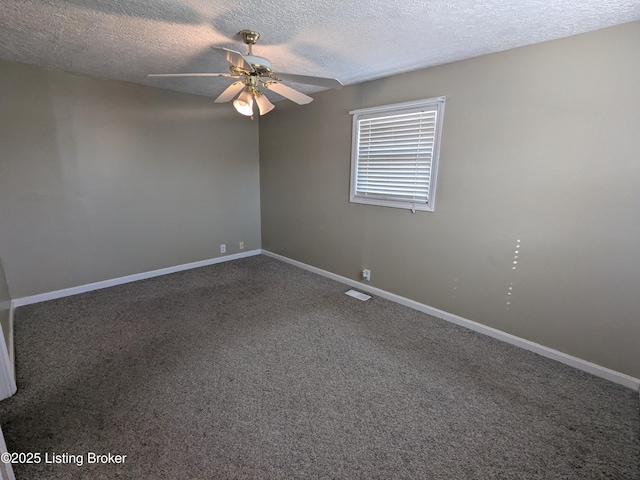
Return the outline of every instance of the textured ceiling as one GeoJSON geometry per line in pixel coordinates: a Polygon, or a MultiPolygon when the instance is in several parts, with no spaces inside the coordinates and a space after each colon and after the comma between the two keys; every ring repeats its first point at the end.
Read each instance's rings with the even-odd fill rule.
{"type": "MultiPolygon", "coordinates": [[[[246,49],[235,33],[242,29],[255,29],[262,35],[253,53],[268,58],[276,71],[339,78],[345,85],[576,34],[640,19],[640,4],[635,0],[375,0],[335,2],[326,0],[39,0],[0,0],[0,58],[94,76],[122,80],[214,97],[221,93],[231,80],[224,78],[144,78],[145,73],[205,72],[227,72],[227,62],[211,50],[210,46],[222,46],[246,53],[246,49]]],[[[292,84],[296,89],[309,93],[320,89],[292,84]]]]}

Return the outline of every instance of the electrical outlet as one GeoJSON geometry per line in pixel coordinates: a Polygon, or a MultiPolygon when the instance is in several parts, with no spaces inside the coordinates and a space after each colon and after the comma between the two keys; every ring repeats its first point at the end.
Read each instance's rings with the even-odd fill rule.
{"type": "Polygon", "coordinates": [[[369,269],[363,269],[362,274],[362,276],[363,280],[367,281],[371,281],[370,280],[371,273],[369,269]]]}
{"type": "Polygon", "coordinates": [[[245,242],[241,241],[239,243],[239,249],[242,250],[244,249],[244,243],[245,242]]]}
{"type": "Polygon", "coordinates": [[[220,247],[220,252],[222,253],[226,253],[226,244],[221,244],[220,247]]]}

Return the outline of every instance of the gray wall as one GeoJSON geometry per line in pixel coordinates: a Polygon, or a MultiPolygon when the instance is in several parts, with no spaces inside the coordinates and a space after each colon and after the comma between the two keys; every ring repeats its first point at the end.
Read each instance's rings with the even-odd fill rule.
{"type": "Polygon", "coordinates": [[[640,87],[640,23],[635,23],[375,81],[321,94],[309,106],[276,110],[263,119],[260,130],[262,241],[265,249],[355,280],[363,267],[372,269],[372,285],[636,377],[640,377],[640,320],[640,87]],[[349,110],[442,95],[447,96],[436,208],[431,214],[349,203],[351,119],[349,110]]]}
{"type": "Polygon", "coordinates": [[[12,297],[16,298],[220,256],[219,244],[227,243],[227,254],[238,252],[238,241],[244,241],[245,251],[260,248],[259,172],[257,123],[236,114],[232,109],[214,105],[211,99],[126,83],[71,75],[26,65],[0,61],[0,73],[0,251],[12,297]]]}

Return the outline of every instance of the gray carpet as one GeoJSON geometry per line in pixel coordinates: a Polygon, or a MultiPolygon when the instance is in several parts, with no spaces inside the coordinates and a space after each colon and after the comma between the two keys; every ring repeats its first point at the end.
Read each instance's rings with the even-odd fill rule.
{"type": "Polygon", "coordinates": [[[143,479],[283,478],[558,479],[640,479],[640,432],[638,393],[550,360],[376,297],[364,303],[343,294],[349,287],[261,255],[17,309],[16,336],[18,394],[0,404],[0,421],[10,451],[81,455],[82,463],[13,465],[18,479],[120,478],[143,479]],[[88,452],[128,455],[123,464],[86,464],[88,452]]]}

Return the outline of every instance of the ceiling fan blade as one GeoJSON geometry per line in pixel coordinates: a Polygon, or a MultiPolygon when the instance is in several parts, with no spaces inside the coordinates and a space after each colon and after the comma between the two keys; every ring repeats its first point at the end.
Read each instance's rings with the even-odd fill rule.
{"type": "Polygon", "coordinates": [[[300,105],[308,104],[314,99],[284,84],[273,81],[274,82],[265,82],[264,86],[268,89],[300,105]]]}
{"type": "Polygon", "coordinates": [[[144,77],[231,77],[238,78],[241,76],[231,74],[223,73],[175,73],[171,74],[148,74],[144,77]]]}
{"type": "Polygon", "coordinates": [[[340,89],[344,86],[339,80],[331,78],[318,77],[302,75],[283,73],[276,73],[276,75],[280,80],[298,83],[303,84],[308,84],[327,88],[336,89],[340,89]]]}
{"type": "Polygon", "coordinates": [[[222,103],[230,101],[235,97],[238,92],[244,88],[244,82],[238,81],[233,83],[223,91],[221,95],[220,95],[215,99],[214,103],[222,103]]]}
{"type": "Polygon", "coordinates": [[[211,48],[221,55],[231,64],[244,70],[252,71],[253,73],[254,69],[241,53],[222,47],[213,47],[211,48]]]}

